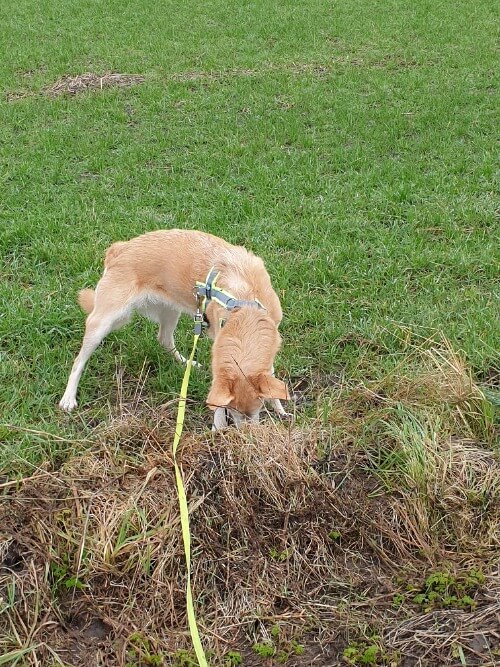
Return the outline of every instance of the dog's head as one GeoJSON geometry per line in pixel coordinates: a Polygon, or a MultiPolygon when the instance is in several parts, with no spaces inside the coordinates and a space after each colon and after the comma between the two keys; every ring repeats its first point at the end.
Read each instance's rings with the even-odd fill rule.
{"type": "Polygon", "coordinates": [[[286,385],[271,374],[271,369],[282,341],[275,323],[266,312],[252,308],[247,308],[236,311],[230,315],[225,325],[216,336],[212,350],[212,361],[213,383],[207,399],[208,406],[213,409],[226,408],[230,411],[233,420],[237,425],[246,419],[257,422],[265,399],[290,399],[286,385]]]}
{"type": "Polygon", "coordinates": [[[257,422],[265,399],[272,399],[289,400],[289,393],[286,384],[269,373],[261,373],[247,377],[238,377],[232,378],[222,375],[215,377],[206,402],[211,409],[224,408],[228,409],[236,426],[246,420],[257,422]]]}

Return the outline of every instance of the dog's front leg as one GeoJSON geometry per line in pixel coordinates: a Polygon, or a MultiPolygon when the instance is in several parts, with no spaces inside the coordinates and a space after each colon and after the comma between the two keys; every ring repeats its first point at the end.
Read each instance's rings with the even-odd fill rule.
{"type": "MultiPolygon", "coordinates": [[[[186,366],[187,360],[176,348],[174,340],[174,331],[180,315],[180,312],[173,308],[164,307],[159,314],[159,323],[158,340],[170,354],[172,354],[176,361],[186,366]]],[[[202,365],[193,359],[192,366],[196,368],[202,365]]]]}
{"type": "Polygon", "coordinates": [[[216,431],[227,426],[227,422],[226,409],[222,407],[217,407],[214,411],[214,418],[212,427],[212,431],[216,431]]]}
{"type": "MultiPolygon", "coordinates": [[[[278,414],[279,418],[285,421],[293,421],[293,415],[285,410],[280,400],[280,399],[275,398],[271,400],[274,411],[278,414]]],[[[275,376],[274,364],[271,368],[271,374],[274,378],[275,376]]]]}
{"type": "Polygon", "coordinates": [[[280,417],[284,417],[288,416],[288,414],[284,408],[280,400],[281,399],[271,399],[271,402],[275,411],[280,417]]]}
{"type": "Polygon", "coordinates": [[[289,413],[283,407],[279,399],[271,399],[272,405],[280,420],[284,421],[293,422],[293,414],[289,413]]]}

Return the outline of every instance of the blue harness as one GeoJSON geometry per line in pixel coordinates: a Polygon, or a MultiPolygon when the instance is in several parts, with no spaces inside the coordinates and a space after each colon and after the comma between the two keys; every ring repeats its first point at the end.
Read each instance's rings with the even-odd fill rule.
{"type": "MultiPolygon", "coordinates": [[[[195,317],[195,333],[201,334],[203,325],[208,326],[208,321],[205,314],[209,302],[213,301],[221,306],[230,312],[241,307],[250,307],[265,310],[264,306],[257,300],[242,300],[236,298],[228,292],[216,286],[216,282],[221,273],[213,266],[207,277],[205,282],[196,281],[197,311],[195,317]]],[[[219,320],[220,327],[224,326],[225,320],[219,320]]]]}

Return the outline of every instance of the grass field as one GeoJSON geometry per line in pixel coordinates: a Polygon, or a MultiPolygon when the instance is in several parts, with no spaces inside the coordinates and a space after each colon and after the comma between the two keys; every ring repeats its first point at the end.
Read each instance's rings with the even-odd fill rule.
{"type": "MultiPolygon", "coordinates": [[[[69,417],[56,409],[81,339],[84,318],[75,301],[78,288],[94,285],[100,275],[104,251],[111,242],[162,227],[198,228],[249,247],[264,258],[284,306],[283,345],[277,364],[278,375],[287,379],[297,392],[296,421],[306,430],[319,419],[336,441],[354,443],[342,435],[346,423],[334,417],[347,387],[384,387],[388,377],[415,378],[426,372],[423,349],[438,349],[464,376],[472,376],[460,437],[488,447],[495,443],[494,404],[498,402],[500,331],[498,194],[496,148],[498,114],[496,37],[498,13],[494,2],[367,0],[233,3],[221,2],[132,2],[3,0],[0,35],[4,50],[0,62],[0,252],[0,467],[5,478],[60,467],[72,456],[95,446],[115,417],[168,405],[171,415],[183,373],[158,346],[153,327],[142,320],[109,337],[92,358],[80,384],[80,409],[69,417]],[[60,95],[68,79],[87,73],[139,75],[133,84],[60,95]]],[[[205,342],[199,353],[205,367],[192,378],[189,428],[205,436],[209,349],[205,342]]],[[[397,408],[391,428],[415,434],[411,414],[398,421],[397,408]]],[[[191,328],[186,321],[178,336],[178,348],[189,350],[191,328]]],[[[444,394],[437,392],[433,420],[444,394]]],[[[458,436],[457,428],[445,426],[447,436],[458,436]]],[[[407,410],[399,388],[394,394],[407,410]]]]}

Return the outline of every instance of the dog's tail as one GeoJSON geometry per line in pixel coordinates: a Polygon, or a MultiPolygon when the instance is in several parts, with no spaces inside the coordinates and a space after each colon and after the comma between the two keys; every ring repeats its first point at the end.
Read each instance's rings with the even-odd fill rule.
{"type": "Polygon", "coordinates": [[[86,288],[80,291],[78,295],[78,302],[83,311],[87,313],[87,314],[91,313],[94,308],[95,296],[95,290],[86,288]]]}

